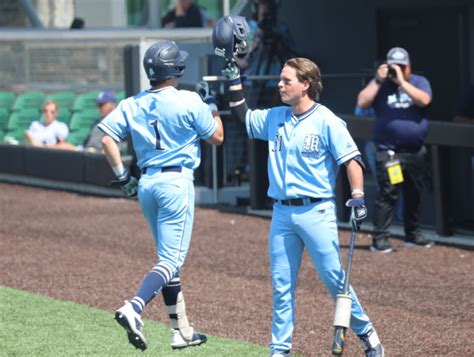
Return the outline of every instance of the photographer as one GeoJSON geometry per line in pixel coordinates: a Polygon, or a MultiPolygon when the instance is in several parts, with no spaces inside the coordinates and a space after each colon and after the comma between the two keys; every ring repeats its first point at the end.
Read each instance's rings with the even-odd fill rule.
{"type": "Polygon", "coordinates": [[[389,229],[400,188],[404,197],[404,213],[405,247],[431,247],[433,243],[423,238],[419,223],[421,195],[426,170],[427,152],[424,142],[427,134],[428,124],[426,110],[431,102],[432,96],[431,86],[427,78],[411,73],[411,65],[408,52],[404,48],[396,47],[389,50],[386,63],[380,65],[377,69],[375,76],[358,95],[357,104],[362,109],[372,107],[375,113],[374,130],[374,143],[376,147],[376,164],[378,187],[374,212],[374,236],[371,251],[386,253],[394,251],[394,247],[389,242],[389,229]]]}

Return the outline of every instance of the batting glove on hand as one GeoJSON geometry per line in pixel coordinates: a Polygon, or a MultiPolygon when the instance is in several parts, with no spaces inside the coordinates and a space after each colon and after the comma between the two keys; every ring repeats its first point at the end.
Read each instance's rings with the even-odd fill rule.
{"type": "Polygon", "coordinates": [[[237,80],[235,79],[240,79],[240,69],[234,59],[230,59],[232,60],[226,60],[226,66],[221,72],[221,73],[224,77],[230,81],[237,80]]]}
{"type": "Polygon", "coordinates": [[[133,197],[137,195],[138,187],[138,180],[127,172],[126,172],[121,176],[117,178],[118,179],[111,182],[111,186],[120,186],[122,190],[127,197],[133,197]]]}
{"type": "Polygon", "coordinates": [[[367,217],[367,209],[365,205],[365,201],[363,197],[359,197],[361,198],[356,198],[347,200],[346,205],[346,206],[351,208],[351,215],[350,220],[352,225],[359,229],[362,223],[367,217]]]}
{"type": "Polygon", "coordinates": [[[196,86],[196,91],[200,96],[204,103],[208,104],[208,105],[212,111],[218,111],[217,104],[218,104],[216,99],[211,93],[211,91],[207,82],[205,81],[200,81],[196,86]]]}

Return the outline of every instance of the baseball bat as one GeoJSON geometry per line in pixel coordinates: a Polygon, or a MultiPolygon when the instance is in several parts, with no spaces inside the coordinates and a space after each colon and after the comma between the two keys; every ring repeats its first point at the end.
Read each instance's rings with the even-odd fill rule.
{"type": "Polygon", "coordinates": [[[342,293],[337,295],[334,319],[334,334],[332,346],[332,355],[342,355],[344,350],[345,337],[346,331],[350,324],[351,310],[352,298],[349,294],[350,279],[354,249],[355,245],[356,235],[358,228],[356,221],[351,219],[352,228],[348,254],[346,271],[342,293]]]}

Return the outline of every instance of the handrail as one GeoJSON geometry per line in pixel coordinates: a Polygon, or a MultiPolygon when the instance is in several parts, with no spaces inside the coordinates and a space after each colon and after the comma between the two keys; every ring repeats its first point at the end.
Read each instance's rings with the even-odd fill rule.
{"type": "MultiPolygon", "coordinates": [[[[428,133],[425,142],[426,144],[435,145],[457,147],[474,148],[474,125],[462,123],[458,123],[446,121],[428,121],[428,133]]],[[[345,114],[338,114],[347,124],[349,131],[354,138],[371,140],[373,136],[372,130],[374,119],[369,117],[361,117],[345,114]]]]}
{"type": "Polygon", "coordinates": [[[16,41],[20,40],[25,41],[48,40],[92,40],[115,39],[119,38],[125,40],[147,38],[164,38],[177,41],[198,40],[211,42],[212,29],[208,28],[188,28],[166,29],[88,29],[84,29],[72,31],[67,29],[37,29],[33,30],[29,29],[6,29],[4,28],[0,30],[0,42],[16,41]]]}

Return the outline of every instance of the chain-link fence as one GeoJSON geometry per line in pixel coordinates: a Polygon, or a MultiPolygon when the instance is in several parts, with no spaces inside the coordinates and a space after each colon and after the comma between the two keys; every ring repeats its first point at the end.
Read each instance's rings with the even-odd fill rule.
{"type": "MultiPolygon", "coordinates": [[[[174,40],[185,45],[191,43],[210,47],[210,29],[179,30],[137,31],[131,30],[77,31],[59,30],[31,31],[5,30],[0,32],[0,89],[19,92],[37,89],[47,92],[58,90],[72,90],[78,92],[89,90],[106,89],[116,91],[124,89],[123,49],[126,45],[139,43],[142,39],[146,38],[158,41],[165,38],[174,40]]],[[[199,62],[199,57],[191,59],[199,62]]]]}

